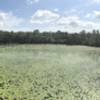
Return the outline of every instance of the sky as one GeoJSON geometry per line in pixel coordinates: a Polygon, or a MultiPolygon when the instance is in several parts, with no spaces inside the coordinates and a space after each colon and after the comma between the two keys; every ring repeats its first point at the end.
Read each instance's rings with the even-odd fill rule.
{"type": "Polygon", "coordinates": [[[56,31],[58,30],[72,32],[78,32],[82,30],[91,31],[94,29],[96,29],[100,30],[100,0],[0,0],[0,30],[15,31],[34,31],[32,30],[38,29],[41,31],[56,31]]]}

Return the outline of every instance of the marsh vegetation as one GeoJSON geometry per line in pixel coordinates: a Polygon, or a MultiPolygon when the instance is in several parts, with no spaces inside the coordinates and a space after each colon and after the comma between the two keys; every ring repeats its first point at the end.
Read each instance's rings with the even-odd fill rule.
{"type": "Polygon", "coordinates": [[[76,46],[56,45],[10,45],[6,46],[2,45],[1,47],[0,45],[0,100],[99,100],[100,98],[100,49],[98,48],[82,46],[76,46]]]}

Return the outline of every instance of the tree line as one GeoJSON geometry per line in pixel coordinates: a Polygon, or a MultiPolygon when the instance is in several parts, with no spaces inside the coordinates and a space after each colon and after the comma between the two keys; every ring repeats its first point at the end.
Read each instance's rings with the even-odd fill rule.
{"type": "Polygon", "coordinates": [[[35,30],[32,32],[16,32],[10,31],[12,32],[4,31],[0,31],[0,44],[59,44],[74,45],[82,45],[93,46],[100,47],[100,32],[98,30],[94,30],[91,32],[87,32],[84,30],[80,32],[71,33],[67,32],[63,32],[59,31],[55,32],[40,32],[39,30],[35,30]]]}

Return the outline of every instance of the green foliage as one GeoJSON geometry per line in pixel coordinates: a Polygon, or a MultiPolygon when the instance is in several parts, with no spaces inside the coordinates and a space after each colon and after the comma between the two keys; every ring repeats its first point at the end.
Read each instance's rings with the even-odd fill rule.
{"type": "Polygon", "coordinates": [[[98,30],[94,30],[90,33],[91,32],[85,32],[84,30],[78,33],[71,33],[58,31],[56,32],[39,32],[39,30],[35,30],[32,32],[8,32],[0,31],[0,44],[27,44],[25,43],[30,44],[60,44],[75,45],[84,45],[93,46],[100,47],[100,35],[98,30]]]}
{"type": "Polygon", "coordinates": [[[99,68],[100,62],[100,49],[98,48],[89,47],[81,46],[75,46],[55,45],[5,45],[1,45],[0,48],[0,100],[99,100],[100,98],[100,66],[99,68]]]}

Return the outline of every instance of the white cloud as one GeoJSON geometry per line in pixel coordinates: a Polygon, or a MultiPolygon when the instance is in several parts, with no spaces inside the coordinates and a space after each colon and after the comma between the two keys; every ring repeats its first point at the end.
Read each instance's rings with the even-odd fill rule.
{"type": "Polygon", "coordinates": [[[92,15],[91,13],[87,13],[85,16],[85,18],[89,18],[93,16],[92,15]]]}
{"type": "Polygon", "coordinates": [[[73,9],[66,10],[64,11],[64,15],[72,15],[77,13],[78,14],[82,12],[77,10],[78,9],[73,8],[73,9]]]}
{"type": "Polygon", "coordinates": [[[34,3],[38,3],[40,1],[38,0],[26,0],[27,4],[29,5],[34,3]]]}
{"type": "Polygon", "coordinates": [[[100,18],[100,11],[94,11],[94,15],[96,18],[100,18]]]}
{"type": "Polygon", "coordinates": [[[100,11],[92,11],[91,13],[87,13],[85,16],[85,18],[87,18],[92,19],[96,21],[96,20],[100,19],[100,11]]]}
{"type": "Polygon", "coordinates": [[[99,4],[100,2],[100,0],[85,0],[87,1],[91,4],[99,4]]]}
{"type": "MultiPolygon", "coordinates": [[[[82,19],[78,16],[77,15],[75,16],[76,15],[64,16],[57,13],[52,12],[47,10],[39,10],[37,11],[36,11],[32,17],[30,23],[31,21],[31,25],[32,23],[34,28],[34,25],[37,25],[37,29],[38,28],[43,31],[47,30],[48,31],[55,31],[59,30],[73,32],[78,32],[82,30],[85,30],[90,31],[94,29],[100,29],[100,27],[99,23],[95,23],[95,21],[90,20],[92,21],[87,20],[87,18],[86,19],[82,19]]],[[[94,14],[92,13],[88,14],[86,14],[88,15],[84,17],[90,17],[92,16],[90,15],[94,16],[94,14]]],[[[95,11],[95,16],[100,14],[96,12],[95,11]]]]}
{"type": "Polygon", "coordinates": [[[36,24],[42,24],[51,22],[57,20],[60,16],[60,15],[51,11],[47,10],[37,10],[33,15],[31,18],[30,22],[33,24],[35,23],[36,24]]]}
{"type": "Polygon", "coordinates": [[[62,28],[62,29],[66,31],[75,32],[83,30],[91,31],[91,30],[96,28],[97,30],[100,26],[99,24],[95,24],[94,22],[80,19],[78,16],[67,16],[69,17],[63,17],[61,18],[57,21],[57,25],[62,28]]]}
{"type": "Polygon", "coordinates": [[[92,0],[92,2],[96,3],[100,3],[100,0],[92,0]]]}
{"type": "Polygon", "coordinates": [[[57,8],[55,8],[54,11],[57,12],[60,10],[57,8]]]}
{"type": "Polygon", "coordinates": [[[62,16],[57,22],[58,25],[63,25],[67,24],[72,21],[73,22],[74,21],[78,21],[79,17],[77,16],[72,16],[64,17],[62,16]]]}
{"type": "Polygon", "coordinates": [[[21,24],[22,20],[23,19],[20,19],[15,16],[10,12],[8,13],[1,11],[0,12],[0,29],[3,30],[11,30],[15,28],[16,27],[21,24]]]}

